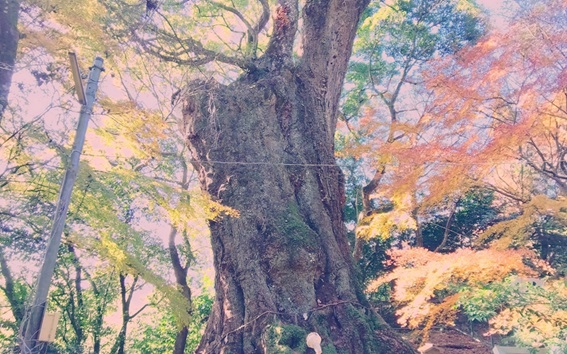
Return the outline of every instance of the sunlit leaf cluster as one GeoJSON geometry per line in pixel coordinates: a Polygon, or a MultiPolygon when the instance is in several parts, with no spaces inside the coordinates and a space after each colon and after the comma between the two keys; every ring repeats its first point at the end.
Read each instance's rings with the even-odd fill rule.
{"type": "Polygon", "coordinates": [[[525,250],[501,250],[489,249],[478,251],[467,249],[461,249],[449,254],[436,253],[420,248],[412,248],[400,250],[391,250],[389,262],[395,269],[368,284],[367,292],[374,292],[384,286],[392,286],[392,298],[397,304],[398,323],[403,326],[415,329],[422,328],[427,332],[436,324],[453,325],[459,310],[457,304],[461,295],[460,289],[466,288],[472,291],[487,284],[499,281],[512,274],[527,276],[537,276],[540,272],[551,271],[549,267],[542,269],[534,269],[526,265],[526,261],[538,259],[535,253],[525,250]]]}

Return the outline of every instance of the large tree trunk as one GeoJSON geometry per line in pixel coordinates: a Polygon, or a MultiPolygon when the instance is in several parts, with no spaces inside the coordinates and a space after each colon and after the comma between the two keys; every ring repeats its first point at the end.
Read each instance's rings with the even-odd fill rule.
{"type": "Polygon", "coordinates": [[[239,217],[224,216],[210,223],[216,273],[215,285],[216,301],[197,353],[313,353],[305,348],[305,335],[314,330],[323,338],[323,352],[368,353],[409,353],[413,350],[399,339],[368,306],[357,282],[342,217],[344,190],[342,173],[334,161],[334,138],[338,101],[359,16],[367,0],[326,1],[306,1],[303,18],[303,55],[298,64],[291,63],[291,48],[297,24],[297,9],[292,1],[281,1],[276,13],[272,42],[254,70],[244,74],[235,82],[226,86],[210,81],[191,84],[184,106],[184,128],[202,186],[214,199],[239,211],[239,217]]]}
{"type": "Polygon", "coordinates": [[[19,34],[17,28],[20,0],[0,0],[0,123],[2,120],[3,113],[7,105],[12,76],[16,57],[19,34]]]}

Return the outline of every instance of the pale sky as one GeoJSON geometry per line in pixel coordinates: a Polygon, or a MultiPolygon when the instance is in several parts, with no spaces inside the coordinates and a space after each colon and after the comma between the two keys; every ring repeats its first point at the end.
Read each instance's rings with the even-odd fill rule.
{"type": "Polygon", "coordinates": [[[498,11],[502,5],[503,4],[503,0],[477,0],[477,2],[491,11],[498,11]]]}
{"type": "Polygon", "coordinates": [[[507,0],[476,0],[478,4],[484,7],[490,11],[491,19],[492,24],[497,28],[502,26],[503,22],[501,16],[502,8],[507,0]]]}

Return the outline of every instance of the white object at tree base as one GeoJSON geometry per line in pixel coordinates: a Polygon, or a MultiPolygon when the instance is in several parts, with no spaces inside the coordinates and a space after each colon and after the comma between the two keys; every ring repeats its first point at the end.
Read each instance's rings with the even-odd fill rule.
{"type": "Polygon", "coordinates": [[[321,342],[321,338],[319,334],[315,332],[312,332],[307,335],[306,339],[306,343],[308,347],[313,349],[314,350],[316,354],[322,354],[321,342]]]}

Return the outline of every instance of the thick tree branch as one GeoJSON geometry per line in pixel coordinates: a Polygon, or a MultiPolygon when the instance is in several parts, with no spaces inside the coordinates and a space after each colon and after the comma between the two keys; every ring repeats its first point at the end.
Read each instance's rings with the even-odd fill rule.
{"type": "Polygon", "coordinates": [[[494,185],[487,183],[485,186],[486,189],[500,194],[513,200],[522,204],[529,202],[529,198],[525,198],[522,196],[518,196],[512,192],[508,191],[505,190],[494,185]]]}
{"type": "Polygon", "coordinates": [[[352,50],[353,43],[360,16],[362,12],[368,4],[370,0],[338,0],[322,1],[309,0],[304,4],[303,11],[302,47],[303,51],[301,66],[304,80],[308,82],[311,89],[317,90],[313,93],[321,99],[321,109],[326,121],[317,124],[323,124],[327,135],[327,140],[332,144],[337,120],[338,104],[348,63],[352,50]]]}
{"type": "Polygon", "coordinates": [[[293,46],[298,27],[299,12],[298,11],[298,0],[278,0],[278,5],[273,16],[273,25],[272,36],[268,44],[266,51],[265,56],[270,64],[276,67],[280,67],[290,62],[293,51],[293,46]]]}
{"type": "Polygon", "coordinates": [[[175,244],[175,239],[178,232],[177,228],[171,227],[170,233],[168,239],[168,247],[171,260],[177,284],[180,285],[186,284],[186,280],[187,272],[185,268],[181,263],[181,262],[177,248],[175,244]]]}
{"type": "Polygon", "coordinates": [[[269,20],[269,16],[270,10],[267,0],[258,0],[260,3],[262,7],[262,13],[260,17],[254,27],[256,33],[258,34],[264,29],[267,24],[269,20]]]}

